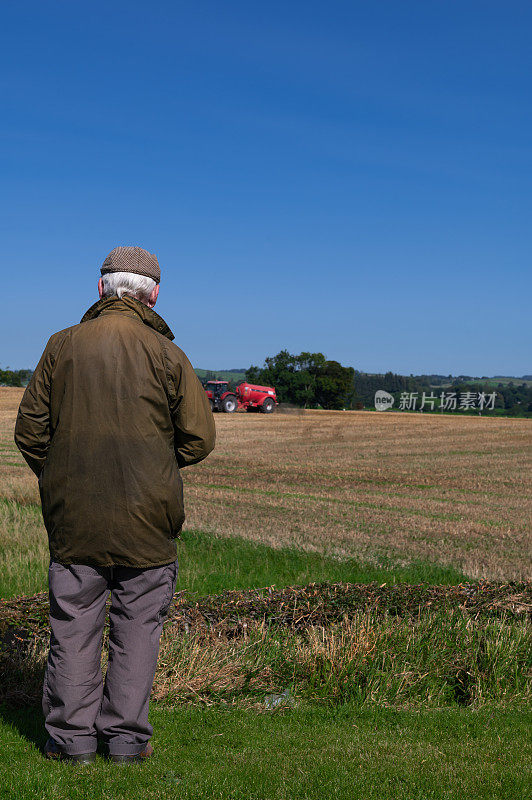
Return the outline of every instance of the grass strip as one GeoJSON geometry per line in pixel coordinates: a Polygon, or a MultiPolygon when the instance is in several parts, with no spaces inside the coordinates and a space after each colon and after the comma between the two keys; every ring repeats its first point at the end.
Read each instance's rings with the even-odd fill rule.
{"type": "Polygon", "coordinates": [[[257,715],[241,709],[198,708],[170,709],[153,706],[151,711],[156,757],[141,767],[117,767],[98,757],[94,765],[81,768],[42,761],[38,748],[43,740],[42,718],[36,709],[0,711],[0,786],[4,800],[84,800],[95,796],[108,800],[165,800],[176,797],[187,800],[323,800],[324,796],[341,800],[390,800],[486,800],[517,799],[528,797],[527,765],[532,754],[529,733],[531,715],[523,712],[477,711],[462,709],[414,712],[375,708],[364,710],[349,704],[332,710],[305,706],[287,712],[281,711],[257,715]]]}

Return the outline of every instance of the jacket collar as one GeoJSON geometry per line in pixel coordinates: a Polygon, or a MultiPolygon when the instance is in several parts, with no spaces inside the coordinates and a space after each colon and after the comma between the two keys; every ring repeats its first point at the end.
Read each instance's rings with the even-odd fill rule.
{"type": "Polygon", "coordinates": [[[125,295],[120,299],[116,294],[99,300],[90,307],[81,319],[81,323],[94,319],[100,315],[110,311],[126,313],[138,317],[142,322],[166,337],[171,341],[175,338],[173,333],[162,317],[143,303],[135,298],[125,295]]]}

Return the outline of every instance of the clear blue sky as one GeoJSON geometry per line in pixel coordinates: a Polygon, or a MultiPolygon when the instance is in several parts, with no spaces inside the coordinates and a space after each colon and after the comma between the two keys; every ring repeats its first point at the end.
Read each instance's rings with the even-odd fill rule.
{"type": "Polygon", "coordinates": [[[479,375],[532,373],[530,338],[531,272],[531,3],[462,0],[285,2],[56,2],[2,3],[0,31],[1,97],[1,254],[4,296],[0,326],[0,365],[18,368],[34,366],[50,334],[77,322],[95,298],[100,263],[117,244],[138,244],[158,254],[163,277],[158,308],[195,366],[217,369],[257,364],[281,349],[323,351],[330,358],[366,371],[429,372],[479,375]]]}

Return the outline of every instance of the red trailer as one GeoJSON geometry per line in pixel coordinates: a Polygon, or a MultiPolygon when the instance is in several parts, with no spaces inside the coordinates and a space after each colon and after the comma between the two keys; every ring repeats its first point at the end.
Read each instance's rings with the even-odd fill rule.
{"type": "Polygon", "coordinates": [[[244,409],[248,411],[257,410],[263,413],[272,413],[277,403],[275,388],[271,387],[254,385],[246,382],[239,384],[234,392],[229,390],[227,381],[207,381],[205,388],[212,410],[232,413],[239,409],[244,409]]]}

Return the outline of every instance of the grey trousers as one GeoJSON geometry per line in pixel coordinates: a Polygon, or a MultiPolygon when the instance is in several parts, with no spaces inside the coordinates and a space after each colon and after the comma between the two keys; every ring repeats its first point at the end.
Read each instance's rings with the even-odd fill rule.
{"type": "Polygon", "coordinates": [[[50,647],[44,681],[42,702],[46,730],[64,752],[71,755],[96,751],[98,735],[107,744],[110,754],[136,755],[144,749],[154,731],[148,721],[149,698],[154,678],[162,629],[175,589],[178,567],[177,560],[167,565],[144,569],[121,566],[107,567],[93,567],[86,565],[65,566],[51,560],[49,572],[50,622],[50,647]],[[100,664],[106,604],[110,591],[111,595],[108,667],[104,684],[100,664]]]}

